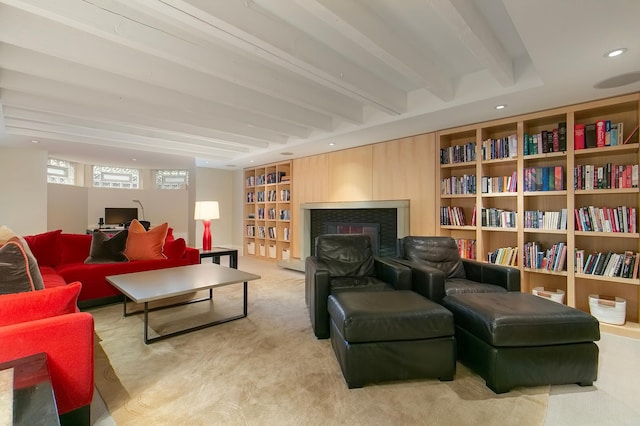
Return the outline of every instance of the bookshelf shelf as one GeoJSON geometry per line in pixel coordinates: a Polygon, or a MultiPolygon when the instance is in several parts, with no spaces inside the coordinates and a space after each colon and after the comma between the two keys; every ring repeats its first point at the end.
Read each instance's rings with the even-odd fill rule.
{"type": "Polygon", "coordinates": [[[517,196],[517,192],[499,192],[497,193],[482,193],[482,197],[489,198],[489,197],[493,197],[497,198],[498,197],[515,197],[517,196]]]}
{"type": "Polygon", "coordinates": [[[244,170],[245,186],[244,221],[245,225],[244,242],[244,255],[254,256],[266,260],[275,261],[285,259],[289,256],[291,249],[290,245],[291,237],[290,231],[291,215],[291,186],[292,164],[290,160],[251,168],[244,170]]]}
{"type": "Polygon", "coordinates": [[[577,236],[591,237],[600,238],[623,238],[636,239],[640,238],[640,233],[614,232],[607,232],[585,231],[574,231],[574,235],[577,236]]]}
{"type": "Polygon", "coordinates": [[[616,97],[444,130],[436,133],[436,149],[442,151],[460,151],[462,144],[466,147],[475,146],[475,161],[458,164],[442,164],[436,171],[437,181],[464,174],[475,176],[477,194],[441,195],[436,210],[447,207],[463,209],[468,221],[474,208],[479,213],[488,209],[515,213],[517,226],[513,228],[478,226],[457,227],[443,224],[438,229],[439,235],[474,240],[478,260],[486,263],[488,254],[503,248],[518,247],[517,264],[521,272],[521,291],[530,292],[537,286],[555,287],[565,292],[567,305],[589,312],[588,294],[616,295],[627,299],[626,326],[603,326],[619,334],[640,337],[640,279],[577,273],[575,253],[640,253],[640,233],[578,231],[574,211],[590,206],[611,209],[622,207],[640,209],[640,191],[636,175],[640,158],[640,145],[636,135],[631,143],[623,144],[617,139],[600,137],[599,141],[594,133],[580,135],[579,129],[595,127],[597,122],[609,123],[612,129],[623,128],[623,139],[640,123],[640,92],[616,97]],[[545,257],[548,249],[560,243],[566,246],[564,272],[524,267],[525,246],[535,242],[545,257]],[[552,213],[567,209],[566,229],[525,228],[525,215],[530,221],[531,212],[552,213]],[[481,193],[483,178],[507,177],[517,175],[517,192],[481,193]],[[593,186],[624,186],[610,189],[584,189],[584,169],[589,166],[593,170],[604,169],[604,178],[595,174],[593,186]],[[509,140],[507,158],[482,159],[488,148],[487,141],[491,141],[491,156],[495,156],[494,143],[509,140]],[[537,180],[540,170],[544,178],[549,177],[548,185],[537,180]],[[517,154],[514,158],[512,139],[517,137],[517,154]],[[579,147],[583,136],[585,149],[579,147]],[[632,174],[622,174],[631,169],[632,174]],[[592,147],[599,143],[606,146],[592,147]]]}
{"type": "Polygon", "coordinates": [[[554,275],[566,277],[568,275],[567,271],[555,271],[543,269],[529,268],[523,268],[523,271],[531,273],[539,274],[554,275]]]}
{"type": "Polygon", "coordinates": [[[476,226],[466,225],[462,226],[450,225],[442,225],[441,227],[442,229],[457,230],[476,231],[476,226]]]}
{"type": "Polygon", "coordinates": [[[575,273],[575,278],[585,279],[599,281],[603,281],[617,283],[622,283],[627,285],[631,285],[640,286],[640,279],[633,279],[616,277],[612,277],[600,275],[579,273],[575,273]]]}
{"type": "Polygon", "coordinates": [[[523,232],[526,233],[547,234],[554,234],[565,235],[567,234],[567,230],[563,229],[554,229],[534,228],[524,228],[523,232]]]}
{"type": "Polygon", "coordinates": [[[514,233],[518,232],[517,228],[499,227],[495,227],[485,226],[480,228],[482,231],[499,232],[510,232],[514,233]]]}
{"type": "Polygon", "coordinates": [[[567,193],[566,189],[561,191],[531,191],[523,192],[523,196],[526,197],[540,197],[557,196],[566,197],[567,193]]]}
{"type": "Polygon", "coordinates": [[[444,168],[475,168],[476,164],[475,160],[474,162],[470,162],[454,163],[440,165],[444,168]]]}

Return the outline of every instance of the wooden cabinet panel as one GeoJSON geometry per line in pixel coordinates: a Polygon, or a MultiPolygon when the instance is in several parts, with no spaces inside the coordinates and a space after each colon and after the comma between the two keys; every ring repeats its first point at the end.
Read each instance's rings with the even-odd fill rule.
{"type": "Polygon", "coordinates": [[[372,162],[373,144],[361,147],[355,148],[335,152],[328,154],[328,188],[329,192],[327,201],[335,202],[344,201],[368,201],[372,199],[372,187],[373,171],[372,162]]]}
{"type": "Polygon", "coordinates": [[[410,234],[415,235],[435,235],[439,224],[438,217],[434,215],[437,195],[436,175],[437,159],[434,154],[435,134],[430,133],[377,144],[373,145],[373,200],[391,200],[406,199],[410,201],[410,234]]]}
{"type": "Polygon", "coordinates": [[[292,183],[292,212],[291,225],[293,230],[291,244],[292,242],[292,257],[300,258],[301,254],[300,217],[300,204],[310,202],[320,202],[327,201],[328,197],[328,153],[319,155],[295,159],[292,166],[295,177],[292,183]]]}

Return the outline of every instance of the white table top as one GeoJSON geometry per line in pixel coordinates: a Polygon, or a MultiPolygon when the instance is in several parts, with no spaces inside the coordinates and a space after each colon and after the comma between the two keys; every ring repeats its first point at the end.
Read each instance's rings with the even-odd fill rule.
{"type": "Polygon", "coordinates": [[[142,303],[190,293],[196,291],[259,279],[261,276],[212,263],[199,264],[118,275],[107,276],[106,280],[136,303],[142,303]]]}

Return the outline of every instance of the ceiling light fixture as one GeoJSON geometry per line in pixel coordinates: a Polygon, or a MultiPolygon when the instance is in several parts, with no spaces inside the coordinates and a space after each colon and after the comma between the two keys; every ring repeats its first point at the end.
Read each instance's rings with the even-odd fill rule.
{"type": "Polygon", "coordinates": [[[38,144],[40,142],[37,140],[32,140],[31,142],[35,144],[38,144]]]}
{"type": "Polygon", "coordinates": [[[496,110],[500,110],[506,108],[506,105],[499,105],[495,106],[495,108],[496,110]]]}
{"type": "Polygon", "coordinates": [[[626,52],[627,50],[627,48],[619,48],[608,52],[604,55],[605,57],[610,58],[616,57],[626,52]]]}
{"type": "Polygon", "coordinates": [[[331,142],[327,144],[330,146],[334,146],[336,144],[332,142],[331,142]]]}

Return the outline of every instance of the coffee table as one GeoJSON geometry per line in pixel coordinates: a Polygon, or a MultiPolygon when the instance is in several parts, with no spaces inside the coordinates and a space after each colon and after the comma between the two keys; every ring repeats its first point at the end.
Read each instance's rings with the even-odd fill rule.
{"type": "Polygon", "coordinates": [[[127,316],[144,312],[144,343],[149,344],[170,337],[183,334],[246,317],[247,311],[248,281],[260,279],[259,275],[246,272],[212,263],[207,263],[117,275],[107,276],[106,280],[123,293],[124,315],[127,316]],[[243,314],[232,316],[150,338],[148,334],[148,326],[149,312],[213,299],[212,292],[213,288],[243,283],[243,314]],[[156,301],[209,289],[209,297],[201,298],[150,309],[148,303],[156,301]],[[144,304],[144,311],[127,312],[127,300],[144,304]]]}

